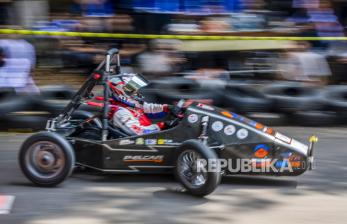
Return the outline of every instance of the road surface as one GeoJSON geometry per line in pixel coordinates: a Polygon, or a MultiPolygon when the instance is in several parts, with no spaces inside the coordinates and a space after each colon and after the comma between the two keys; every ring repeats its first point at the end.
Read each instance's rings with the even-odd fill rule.
{"type": "Polygon", "coordinates": [[[249,223],[258,224],[279,223],[283,224],[304,223],[347,223],[347,128],[310,128],[284,127],[277,130],[303,141],[311,134],[319,135],[319,141],[316,148],[316,163],[315,170],[306,173],[299,177],[237,177],[225,178],[219,188],[213,194],[203,198],[196,198],[186,194],[171,175],[97,175],[81,172],[75,173],[58,188],[41,188],[33,186],[21,173],[18,167],[17,156],[19,146],[28,135],[22,134],[0,133],[0,195],[11,195],[16,197],[10,215],[0,215],[0,224],[64,224],[68,223],[79,224],[148,223],[198,223],[202,224],[221,223],[249,223]]]}

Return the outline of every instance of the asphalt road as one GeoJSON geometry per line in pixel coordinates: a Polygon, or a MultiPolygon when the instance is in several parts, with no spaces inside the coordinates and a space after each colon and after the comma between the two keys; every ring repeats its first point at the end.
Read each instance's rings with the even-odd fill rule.
{"type": "Polygon", "coordinates": [[[20,223],[31,224],[64,224],[69,223],[78,224],[145,223],[254,223],[282,223],[347,223],[347,134],[347,128],[302,128],[286,127],[278,129],[282,132],[297,139],[305,141],[310,134],[317,134],[320,140],[316,148],[316,163],[315,170],[306,173],[299,177],[233,177],[224,179],[221,185],[213,194],[203,198],[196,198],[186,194],[170,175],[96,175],[88,173],[74,173],[64,184],[57,188],[37,188],[24,178],[19,169],[17,159],[18,148],[27,135],[17,135],[5,133],[0,134],[0,195],[14,195],[16,199],[10,215],[0,215],[0,224],[20,223]]]}

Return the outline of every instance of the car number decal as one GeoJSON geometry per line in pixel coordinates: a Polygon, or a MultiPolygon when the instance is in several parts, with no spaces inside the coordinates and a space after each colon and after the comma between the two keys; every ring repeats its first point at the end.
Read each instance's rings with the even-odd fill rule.
{"type": "Polygon", "coordinates": [[[237,131],[237,138],[238,138],[242,140],[248,137],[248,130],[247,130],[243,128],[237,131]]]}
{"type": "Polygon", "coordinates": [[[216,132],[218,132],[222,130],[224,126],[224,124],[220,121],[215,121],[212,125],[212,130],[216,132]]]}
{"type": "Polygon", "coordinates": [[[188,117],[188,122],[191,123],[196,123],[198,120],[198,115],[196,114],[190,114],[188,117]]]}
{"type": "Polygon", "coordinates": [[[236,129],[234,125],[227,125],[224,129],[225,136],[226,135],[230,136],[233,135],[236,131],[236,129]]]}

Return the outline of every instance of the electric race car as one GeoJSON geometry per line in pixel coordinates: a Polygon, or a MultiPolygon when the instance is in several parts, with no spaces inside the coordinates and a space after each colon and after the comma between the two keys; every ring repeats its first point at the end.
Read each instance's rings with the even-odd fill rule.
{"type": "Polygon", "coordinates": [[[178,101],[177,106],[180,116],[175,117],[164,130],[154,133],[139,135],[129,135],[120,127],[116,127],[110,123],[109,116],[110,104],[109,100],[110,90],[108,83],[110,76],[121,76],[119,54],[117,49],[112,49],[107,52],[106,58],[88,78],[70,102],[58,116],[48,121],[46,131],[37,133],[28,138],[21,147],[19,155],[20,167],[25,176],[36,185],[48,187],[58,185],[68,177],[76,166],[86,167],[105,173],[156,173],[173,172],[180,183],[193,195],[204,196],[213,192],[220,182],[222,176],[241,173],[246,174],[276,175],[280,176],[293,175],[299,175],[311,168],[313,160],[313,148],[316,137],[310,137],[310,145],[305,145],[270,128],[241,116],[225,110],[197,102],[191,103],[188,107],[185,100],[178,101]],[[78,110],[81,105],[90,102],[93,97],[92,91],[96,85],[102,85],[103,93],[100,113],[94,113],[78,110]],[[243,170],[245,164],[249,166],[243,170]]]}

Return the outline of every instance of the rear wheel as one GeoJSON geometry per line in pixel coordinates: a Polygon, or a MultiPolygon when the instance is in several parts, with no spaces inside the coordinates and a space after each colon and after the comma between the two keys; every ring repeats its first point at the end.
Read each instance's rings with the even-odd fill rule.
{"type": "Polygon", "coordinates": [[[20,167],[24,175],[31,181],[39,186],[50,187],[58,185],[66,179],[71,173],[75,164],[75,156],[72,148],[68,141],[56,133],[48,132],[40,132],[28,138],[21,147],[19,157],[20,167]]]}
{"type": "Polygon", "coordinates": [[[190,140],[185,142],[181,146],[181,152],[178,157],[176,162],[175,175],[180,182],[187,190],[190,194],[197,196],[205,196],[213,192],[216,188],[220,182],[221,178],[221,172],[220,167],[218,163],[218,158],[215,152],[209,148],[199,141],[195,140],[190,140]],[[211,171],[207,169],[211,167],[211,171]]]}

